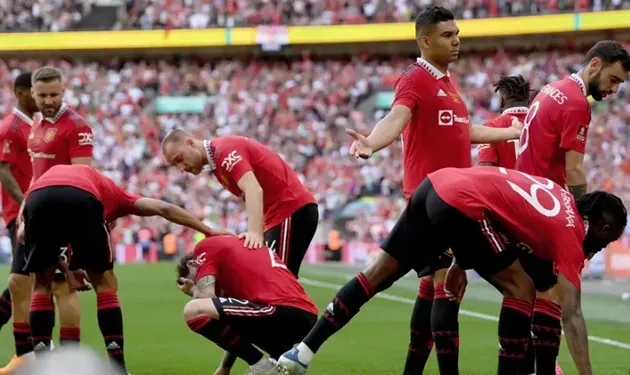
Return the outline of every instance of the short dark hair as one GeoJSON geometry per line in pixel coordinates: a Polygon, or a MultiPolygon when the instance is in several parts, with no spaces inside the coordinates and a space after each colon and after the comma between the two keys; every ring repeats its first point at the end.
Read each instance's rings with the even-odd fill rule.
{"type": "Polygon", "coordinates": [[[595,221],[603,219],[604,214],[610,215],[615,224],[620,228],[624,228],[627,224],[627,211],[623,202],[620,198],[613,194],[603,191],[595,191],[581,196],[576,201],[576,205],[580,214],[590,220],[595,221]]]}
{"type": "Polygon", "coordinates": [[[35,71],[32,76],[32,85],[39,81],[46,82],[50,82],[54,80],[62,80],[62,73],[59,69],[49,66],[43,66],[35,71]]]}
{"type": "Polygon", "coordinates": [[[516,75],[518,76],[501,77],[498,82],[494,85],[495,89],[495,92],[499,92],[500,94],[506,102],[515,102],[528,104],[529,102],[531,91],[529,82],[522,75],[516,75]]]}
{"type": "Polygon", "coordinates": [[[31,77],[32,79],[32,73],[30,72],[24,72],[19,74],[16,78],[14,82],[14,91],[17,91],[19,89],[23,89],[30,90],[32,86],[31,77]]]}
{"type": "Polygon", "coordinates": [[[625,71],[630,71],[630,56],[628,52],[621,43],[611,40],[604,40],[606,41],[601,41],[596,44],[590,49],[585,58],[585,64],[589,64],[593,58],[600,58],[604,64],[608,65],[620,62],[625,71]]]}
{"type": "Polygon", "coordinates": [[[450,21],[454,20],[455,18],[454,14],[446,8],[438,6],[429,6],[417,15],[415,22],[416,37],[419,37],[427,27],[435,26],[437,24],[441,22],[450,21]]]}
{"type": "Polygon", "coordinates": [[[186,278],[189,276],[190,272],[188,265],[189,261],[193,260],[193,253],[189,253],[189,254],[184,255],[180,260],[176,267],[177,278],[177,282],[179,285],[179,279],[182,278],[186,278]]]}

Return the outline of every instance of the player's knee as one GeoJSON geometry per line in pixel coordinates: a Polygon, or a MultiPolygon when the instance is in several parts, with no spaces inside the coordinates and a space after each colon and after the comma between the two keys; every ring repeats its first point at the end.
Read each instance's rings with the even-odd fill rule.
{"type": "Polygon", "coordinates": [[[188,322],[197,318],[203,317],[207,317],[213,319],[219,319],[218,312],[210,298],[203,298],[201,299],[194,299],[190,301],[185,305],[183,313],[185,322],[188,322]]]}
{"type": "Polygon", "coordinates": [[[384,251],[381,251],[376,261],[362,272],[365,277],[372,288],[377,292],[387,289],[390,286],[397,280],[406,273],[403,269],[406,269],[400,262],[384,251]]]}
{"type": "Polygon", "coordinates": [[[432,279],[434,285],[444,284],[446,279],[446,275],[448,270],[448,268],[441,268],[443,269],[439,269],[432,275],[426,277],[432,279]]]}
{"type": "Polygon", "coordinates": [[[25,298],[29,295],[32,288],[32,284],[30,276],[28,276],[17,274],[10,274],[8,281],[8,288],[11,294],[13,300],[25,298]]]}

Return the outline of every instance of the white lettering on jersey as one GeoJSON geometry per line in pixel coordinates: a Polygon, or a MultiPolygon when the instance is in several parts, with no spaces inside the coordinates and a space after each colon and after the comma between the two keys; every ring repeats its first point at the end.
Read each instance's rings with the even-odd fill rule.
{"type": "Polygon", "coordinates": [[[78,142],[79,146],[82,146],[93,145],[93,134],[91,133],[79,133],[78,136],[78,142]]]}
{"type": "Polygon", "coordinates": [[[229,172],[231,172],[231,171],[236,164],[242,160],[242,156],[238,155],[234,149],[233,151],[228,154],[223,160],[221,165],[229,172]]]}
{"type": "Polygon", "coordinates": [[[563,92],[556,88],[549,86],[551,85],[545,85],[541,90],[541,92],[547,95],[553,99],[560,105],[564,104],[565,102],[568,98],[563,92]]]}
{"type": "Polygon", "coordinates": [[[48,154],[40,152],[33,152],[30,150],[29,149],[29,153],[32,159],[54,159],[56,158],[56,154],[48,154]]]}
{"type": "Polygon", "coordinates": [[[195,267],[198,267],[204,264],[206,260],[206,253],[203,253],[198,256],[193,261],[195,267]]]}
{"type": "Polygon", "coordinates": [[[572,199],[572,195],[567,191],[561,188],[561,192],[563,203],[565,207],[565,211],[567,222],[566,228],[567,227],[575,227],[575,212],[571,204],[572,199]]]}

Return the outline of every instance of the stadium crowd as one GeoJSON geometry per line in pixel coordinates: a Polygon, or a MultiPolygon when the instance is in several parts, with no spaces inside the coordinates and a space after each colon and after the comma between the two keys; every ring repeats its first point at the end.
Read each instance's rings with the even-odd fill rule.
{"type": "MultiPolygon", "coordinates": [[[[431,4],[446,6],[460,19],[507,16],[531,15],[564,12],[609,10],[630,8],[630,0],[527,0],[505,1],[475,0],[319,0],[126,0],[113,27],[127,29],[194,28],[223,27],[262,25],[320,25],[377,22],[397,22],[410,21],[419,9],[431,4]]],[[[0,31],[61,31],[76,28],[80,20],[93,10],[92,0],[9,0],[0,2],[0,31]]],[[[90,29],[90,22],[80,26],[90,29]]]]}
{"type": "MultiPolygon", "coordinates": [[[[363,196],[388,197],[377,204],[377,214],[362,215],[348,226],[361,239],[378,239],[390,228],[404,206],[400,191],[402,175],[400,145],[391,146],[367,161],[357,161],[346,155],[351,140],[343,131],[349,126],[367,134],[385,110],[375,110],[366,99],[378,91],[391,91],[398,75],[414,58],[378,59],[358,56],[350,60],[314,60],[304,57],[293,61],[245,61],[227,60],[201,64],[194,61],[182,61],[177,64],[164,62],[113,62],[108,63],[53,61],[42,62],[9,60],[0,61],[0,114],[6,114],[12,109],[12,79],[22,70],[33,70],[43,62],[63,69],[67,82],[66,102],[86,117],[93,128],[95,140],[94,156],[98,167],[130,191],[171,201],[208,220],[210,224],[242,232],[246,227],[246,215],[239,201],[221,188],[212,176],[191,179],[173,168],[167,168],[159,153],[161,135],[175,127],[182,127],[204,137],[228,134],[239,134],[255,138],[277,151],[295,168],[319,201],[322,217],[331,218],[347,203],[363,196]],[[198,93],[217,97],[215,102],[210,100],[202,114],[175,114],[153,115],[148,105],[156,95],[190,95],[198,93]]],[[[506,53],[461,58],[452,68],[470,108],[474,123],[482,123],[499,112],[499,101],[491,85],[502,75],[523,74],[537,90],[546,83],[576,71],[583,54],[556,51],[514,55],[506,53]]],[[[629,141],[630,105],[627,88],[623,87],[618,97],[596,104],[590,131],[586,163],[591,189],[602,188],[618,193],[630,204],[630,163],[626,157],[629,141]]],[[[159,220],[134,218],[117,224],[118,241],[129,244],[152,240],[159,244],[164,235],[179,230],[159,220]]]]}

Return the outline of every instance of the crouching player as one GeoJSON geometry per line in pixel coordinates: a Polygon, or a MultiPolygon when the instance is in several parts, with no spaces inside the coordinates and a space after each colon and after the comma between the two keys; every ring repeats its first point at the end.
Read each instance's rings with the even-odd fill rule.
{"type": "MultiPolygon", "coordinates": [[[[26,257],[25,271],[35,275],[34,285],[30,308],[30,323],[35,354],[49,350],[55,316],[50,297],[53,280],[60,256],[60,249],[70,243],[72,251],[69,268],[86,270],[97,296],[98,311],[97,318],[111,360],[125,370],[124,351],[123,318],[116,291],[118,285],[111,285],[104,273],[113,268],[113,257],[108,230],[105,223],[127,215],[150,216],[161,216],[170,221],[196,230],[207,235],[224,234],[208,227],[181,208],[162,201],[133,195],[121,189],[113,181],[87,165],[58,165],[52,167],[33,183],[26,194],[25,204],[18,220],[23,216],[23,223],[26,257]]],[[[76,280],[76,274],[64,269],[71,287],[78,289],[83,287],[83,279],[76,280]]]]}
{"type": "MultiPolygon", "coordinates": [[[[246,374],[255,375],[268,375],[279,374],[274,361],[301,340],[312,328],[317,318],[317,309],[295,277],[281,261],[279,257],[266,246],[253,250],[244,246],[244,240],[231,236],[216,236],[200,241],[196,246],[193,254],[189,254],[182,258],[177,268],[179,287],[184,293],[194,298],[184,307],[184,317],[190,329],[206,338],[232,354],[246,361],[250,367],[246,374]],[[254,345],[268,353],[270,358],[266,358],[254,345]]],[[[229,375],[233,361],[226,364],[225,359],[214,375],[229,375]]]]}

